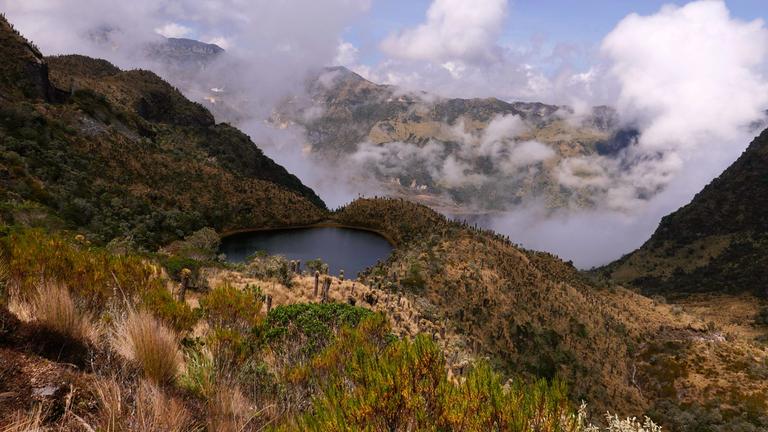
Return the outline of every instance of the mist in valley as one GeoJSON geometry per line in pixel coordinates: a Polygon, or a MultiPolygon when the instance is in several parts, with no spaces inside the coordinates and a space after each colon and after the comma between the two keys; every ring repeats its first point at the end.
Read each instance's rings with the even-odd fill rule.
{"type": "Polygon", "coordinates": [[[587,205],[571,201],[555,207],[537,195],[518,202],[469,202],[463,210],[464,217],[480,214],[479,223],[505,234],[525,247],[552,252],[584,268],[605,264],[640,246],[651,235],[661,218],[687,202],[738,157],[762,127],[768,105],[768,81],[765,76],[768,47],[768,30],[761,20],[746,22],[732,16],[725,2],[701,0],[682,6],[666,6],[651,15],[628,15],[596,46],[585,49],[591,64],[578,68],[571,63],[573,51],[547,48],[534,43],[518,48],[500,42],[503,18],[514,5],[502,0],[472,1],[475,12],[470,20],[455,0],[434,0],[423,22],[389,35],[379,42],[380,61],[363,63],[358,48],[344,39],[346,28],[371,10],[370,0],[218,2],[134,1],[129,5],[116,1],[81,1],[75,6],[52,0],[25,2],[0,0],[0,5],[17,27],[50,54],[78,53],[107,59],[122,68],[142,68],[154,70],[190,97],[212,109],[219,122],[229,122],[246,132],[266,153],[316,191],[332,209],[359,197],[390,193],[380,178],[406,178],[415,171],[445,188],[514,188],[520,178],[533,175],[549,163],[555,188],[570,189],[590,198],[587,205]],[[305,105],[304,115],[322,117],[324,106],[311,98],[308,81],[323,76],[325,66],[344,66],[376,83],[396,86],[401,94],[415,94],[418,98],[497,97],[506,101],[533,101],[566,107],[556,114],[566,123],[580,125],[596,105],[608,105],[617,111],[615,130],[632,127],[640,133],[627,145],[610,154],[591,154],[557,158],[550,145],[524,138],[530,126],[514,115],[496,116],[479,132],[460,122],[441,131],[454,146],[447,148],[444,141],[374,143],[361,140],[353,151],[332,159],[317,157],[305,130],[298,122],[275,120],[274,112],[287,102],[305,105]],[[164,43],[166,37],[182,37],[219,45],[225,52],[200,65],[181,68],[151,54],[147,47],[164,43]]]}

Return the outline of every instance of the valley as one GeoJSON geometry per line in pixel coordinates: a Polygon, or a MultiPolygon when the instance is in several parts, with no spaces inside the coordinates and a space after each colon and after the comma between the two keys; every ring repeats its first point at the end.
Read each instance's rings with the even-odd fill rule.
{"type": "Polygon", "coordinates": [[[259,143],[191,100],[150,70],[121,70],[105,60],[76,55],[46,57],[2,16],[0,20],[0,424],[1,430],[128,431],[613,431],[732,431],[768,429],[768,302],[763,284],[764,195],[766,131],[756,138],[744,155],[685,206],[662,220],[656,233],[640,249],[602,268],[583,272],[551,253],[529,250],[473,222],[512,203],[543,197],[550,208],[593,205],[591,188],[563,187],[553,174],[565,159],[620,152],[637,136],[622,127],[610,108],[598,107],[579,117],[569,107],[485,99],[437,99],[375,84],[343,68],[329,68],[310,81],[310,100],[288,100],[270,121],[301,123],[317,156],[342,160],[365,145],[375,155],[414,161],[405,173],[383,163],[371,175],[393,192],[387,197],[361,197],[333,210],[294,174],[264,154],[259,143]],[[499,182],[465,178],[500,172],[508,174],[499,182]],[[423,163],[426,151],[439,155],[440,170],[423,163]],[[446,176],[445,161],[458,165],[456,177],[446,176]],[[323,105],[322,116],[310,115],[315,103],[323,105]]]}

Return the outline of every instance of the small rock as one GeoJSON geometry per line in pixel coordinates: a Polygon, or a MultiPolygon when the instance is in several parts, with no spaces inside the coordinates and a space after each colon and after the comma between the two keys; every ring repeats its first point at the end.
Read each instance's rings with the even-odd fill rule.
{"type": "Polygon", "coordinates": [[[57,393],[61,386],[57,386],[50,384],[42,387],[37,387],[33,389],[33,397],[50,397],[57,393]]]}

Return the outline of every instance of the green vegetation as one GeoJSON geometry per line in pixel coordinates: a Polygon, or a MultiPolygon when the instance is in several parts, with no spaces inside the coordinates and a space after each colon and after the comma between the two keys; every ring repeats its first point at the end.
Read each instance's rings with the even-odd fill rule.
{"type": "MultiPolygon", "coordinates": [[[[158,430],[169,431],[342,430],[594,431],[574,404],[585,399],[596,411],[636,412],[648,406],[668,424],[696,431],[708,426],[685,417],[691,412],[722,428],[764,426],[765,388],[757,385],[747,392],[719,385],[708,389],[702,405],[682,401],[681,381],[702,372],[749,377],[750,383],[768,380],[765,361],[749,350],[729,352],[712,327],[698,332],[664,317],[662,310],[641,309],[647,299],[606,283],[611,289],[598,289],[570,265],[549,254],[523,250],[501,235],[449,220],[426,207],[395,199],[360,199],[330,215],[315,194],[258,150],[244,134],[227,125],[216,125],[211,114],[149,71],[121,71],[107,62],[73,55],[46,59],[0,17],[0,225],[0,430],[158,430]],[[218,231],[308,224],[327,219],[382,232],[398,246],[390,258],[361,276],[366,284],[398,292],[388,296],[364,286],[357,292],[379,311],[406,301],[408,314],[387,315],[343,304],[286,304],[302,298],[289,290],[306,287],[307,280],[296,276],[285,259],[258,254],[242,266],[220,263],[218,231]],[[693,347],[706,345],[716,367],[702,367],[693,347]],[[428,333],[399,340],[388,324],[392,318],[400,335],[428,333]],[[695,344],[666,344],[678,335],[695,344]],[[283,302],[265,315],[263,302],[283,302]],[[259,286],[271,285],[269,301],[259,286]]],[[[729,239],[723,257],[734,264],[726,274],[737,275],[762,251],[756,236],[729,239]]],[[[609,417],[610,430],[658,431],[653,424],[609,417]]],[[[328,266],[312,259],[306,268],[325,272],[328,266]]],[[[733,281],[753,284],[755,273],[733,281]]],[[[678,281],[690,270],[673,268],[678,281]]],[[[662,255],[673,258],[677,252],[667,247],[662,255]]]]}
{"type": "Polygon", "coordinates": [[[0,239],[0,245],[7,260],[9,279],[8,289],[9,293],[28,300],[35,292],[40,283],[66,286],[70,290],[76,301],[94,314],[99,315],[106,310],[109,302],[139,297],[143,294],[164,288],[164,284],[155,267],[148,265],[144,258],[137,256],[113,255],[104,248],[91,245],[82,235],[48,234],[39,229],[10,229],[9,233],[0,239]]]}
{"type": "Polygon", "coordinates": [[[439,304],[439,313],[452,324],[463,337],[475,341],[473,348],[481,355],[490,357],[491,364],[510,376],[523,377],[528,380],[560,378],[571,388],[574,403],[585,400],[598,410],[616,409],[617,403],[628,403],[621,409],[632,410],[632,402],[640,403],[637,392],[617,382],[630,382],[629,372],[623,365],[630,360],[629,347],[637,344],[634,337],[615,324],[623,322],[620,312],[604,306],[594,309],[601,301],[593,297],[591,283],[572,266],[549,254],[521,249],[499,234],[449,220],[429,208],[398,199],[379,198],[356,200],[333,214],[340,223],[365,226],[384,233],[396,242],[397,247],[389,259],[363,276],[370,284],[393,290],[400,289],[432,299],[439,304]],[[595,346],[603,346],[613,351],[609,358],[595,353],[595,346]],[[623,378],[608,379],[612,371],[623,374],[623,378]]]}
{"type": "Polygon", "coordinates": [[[550,384],[542,381],[532,385],[517,383],[507,387],[487,365],[480,365],[473,369],[461,384],[450,381],[445,374],[445,363],[441,350],[428,338],[421,336],[412,341],[406,340],[388,341],[383,317],[377,316],[363,320],[356,329],[344,328],[331,345],[305,366],[297,368],[291,376],[294,381],[309,381],[320,389],[320,396],[314,401],[312,411],[296,419],[296,426],[285,426],[283,430],[344,431],[380,431],[403,430],[423,431],[446,430],[487,431],[529,431],[533,430],[578,431],[578,420],[567,398],[564,386],[558,383],[550,384]]]}
{"type": "Polygon", "coordinates": [[[207,321],[216,328],[226,328],[242,332],[246,332],[259,324],[262,305],[261,292],[255,288],[250,291],[237,289],[227,284],[215,288],[200,300],[200,306],[207,321]]]}
{"type": "Polygon", "coordinates": [[[317,272],[321,273],[325,273],[328,267],[326,263],[325,263],[319,258],[315,259],[309,260],[305,263],[307,269],[312,273],[317,272]]]}
{"type": "Polygon", "coordinates": [[[313,353],[327,345],[332,338],[334,332],[345,326],[354,327],[363,319],[372,315],[369,310],[344,304],[331,303],[329,304],[298,304],[276,307],[268,314],[263,331],[266,339],[276,346],[282,343],[293,344],[298,342],[303,346],[302,350],[306,353],[313,353]]]}
{"type": "Polygon", "coordinates": [[[179,333],[188,333],[197,322],[200,315],[187,304],[174,299],[170,291],[163,287],[159,287],[147,290],[142,293],[140,303],[141,307],[151,312],[163,322],[179,333]]]}
{"type": "Polygon", "coordinates": [[[265,254],[255,254],[242,268],[243,272],[250,276],[262,279],[275,281],[289,288],[292,282],[292,273],[289,260],[281,256],[268,256],[265,254]]]}
{"type": "Polygon", "coordinates": [[[0,86],[3,95],[13,95],[13,99],[0,98],[0,170],[5,172],[0,189],[0,216],[7,223],[84,230],[93,242],[105,244],[116,238],[129,239],[134,246],[153,250],[208,226],[221,231],[247,227],[305,224],[322,218],[325,210],[323,202],[296,178],[263,154],[244,134],[227,125],[215,125],[211,114],[200,105],[186,100],[182,94],[149,71],[123,72],[103,61],[80,56],[67,56],[45,59],[2,20],[0,24],[0,58],[7,59],[0,71],[0,86]]]}
{"type": "Polygon", "coordinates": [[[418,262],[414,262],[408,266],[408,269],[405,276],[401,280],[402,285],[407,289],[416,292],[423,292],[425,288],[426,281],[422,274],[422,270],[421,266],[418,262]]]}

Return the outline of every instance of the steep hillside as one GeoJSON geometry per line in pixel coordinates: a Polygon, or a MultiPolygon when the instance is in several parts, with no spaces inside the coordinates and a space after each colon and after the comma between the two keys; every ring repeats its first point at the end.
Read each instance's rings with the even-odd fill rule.
{"type": "Polygon", "coordinates": [[[0,16],[0,51],[3,61],[0,65],[0,101],[7,102],[23,99],[38,99],[50,101],[55,99],[55,92],[49,81],[47,64],[42,60],[42,55],[34,45],[24,39],[3,16],[0,16]]]}
{"type": "Polygon", "coordinates": [[[147,53],[150,58],[163,62],[170,66],[178,68],[204,68],[226,51],[217,45],[205,43],[190,39],[182,38],[167,38],[163,42],[152,44],[147,47],[147,53]]]}
{"type": "Polygon", "coordinates": [[[550,255],[522,250],[500,236],[451,222],[425,207],[398,200],[358,200],[341,210],[335,217],[344,223],[366,226],[385,232],[399,244],[390,261],[372,269],[366,277],[369,285],[416,293],[428,299],[452,329],[473,343],[469,349],[479,356],[489,355],[497,366],[508,372],[530,376],[566,377],[574,395],[600,408],[627,410],[641,408],[644,402],[639,392],[630,385],[629,346],[638,343],[639,332],[630,333],[616,311],[611,309],[573,267],[550,255]]]}
{"type": "Polygon", "coordinates": [[[598,412],[608,410],[637,414],[648,413],[671,430],[733,430],[751,425],[768,426],[768,419],[761,414],[767,407],[768,385],[757,377],[768,376],[768,352],[751,338],[726,331],[708,316],[685,311],[679,306],[656,301],[614,285],[597,285],[568,264],[549,254],[522,249],[497,234],[449,221],[426,207],[395,199],[357,200],[334,215],[340,222],[382,230],[398,244],[390,260],[371,269],[362,279],[370,286],[394,292],[408,292],[425,299],[429,307],[421,307],[432,323],[443,321],[477,358],[488,357],[497,368],[514,376],[537,377],[560,377],[568,383],[573,400],[584,400],[598,412]]]}
{"type": "Polygon", "coordinates": [[[768,129],[754,140],[738,160],[693,198],[689,204],[662,219],[656,232],[641,248],[605,268],[605,272],[617,281],[628,282],[649,292],[661,292],[672,295],[696,292],[750,292],[767,295],[765,281],[768,276],[768,129]]]}
{"type": "Polygon", "coordinates": [[[149,71],[122,71],[104,61],[75,56],[44,59],[36,49],[15,32],[3,18],[0,22],[0,64],[0,154],[2,219],[10,223],[79,227],[95,234],[97,240],[105,242],[117,237],[127,238],[141,246],[155,247],[204,226],[225,230],[245,227],[286,225],[311,222],[322,218],[325,210],[323,202],[294,176],[263,154],[244,134],[225,124],[217,124],[205,108],[184,98],[180,93],[149,71]]]}

